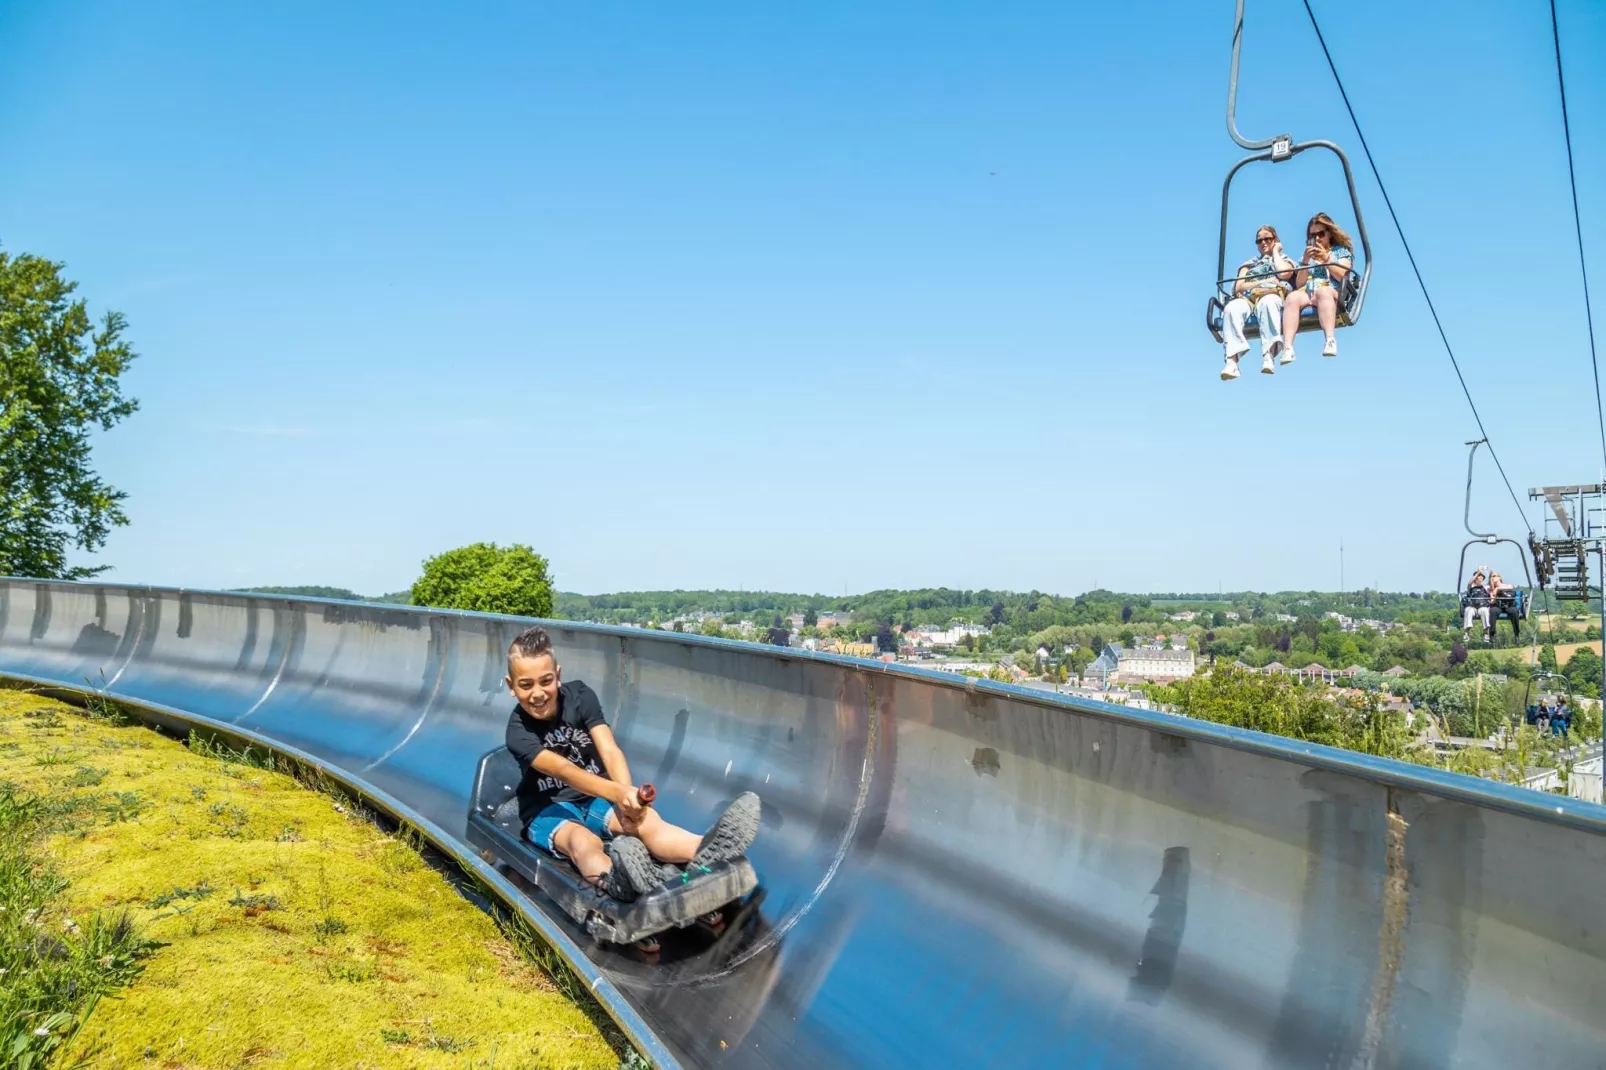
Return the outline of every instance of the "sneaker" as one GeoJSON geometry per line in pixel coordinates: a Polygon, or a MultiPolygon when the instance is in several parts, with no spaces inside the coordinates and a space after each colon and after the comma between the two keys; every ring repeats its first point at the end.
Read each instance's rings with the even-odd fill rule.
{"type": "Polygon", "coordinates": [[[1227,357],[1225,365],[1220,374],[1221,380],[1232,380],[1238,378],[1240,373],[1239,370],[1237,357],[1227,357]]]}
{"type": "Polygon", "coordinates": [[[1283,365],[1287,365],[1295,362],[1295,354],[1292,347],[1282,346],[1280,352],[1279,363],[1283,365]]]}
{"type": "Polygon", "coordinates": [[[761,807],[759,798],[754,792],[744,792],[735,799],[704,836],[692,860],[692,865],[708,866],[742,856],[757,836],[760,821],[761,807]]]}
{"type": "Polygon", "coordinates": [[[1275,365],[1272,357],[1268,355],[1263,358],[1261,370],[1262,374],[1275,374],[1275,365]]]}
{"type": "Polygon", "coordinates": [[[1337,353],[1337,348],[1336,339],[1328,339],[1325,343],[1322,352],[1323,357],[1336,357],[1337,353]]]}
{"type": "Polygon", "coordinates": [[[628,898],[618,895],[615,890],[609,890],[610,895],[627,903],[662,884],[658,864],[652,857],[646,845],[636,836],[616,836],[608,843],[607,852],[613,864],[608,876],[622,876],[623,880],[614,879],[614,885],[624,884],[628,886],[628,898]]]}

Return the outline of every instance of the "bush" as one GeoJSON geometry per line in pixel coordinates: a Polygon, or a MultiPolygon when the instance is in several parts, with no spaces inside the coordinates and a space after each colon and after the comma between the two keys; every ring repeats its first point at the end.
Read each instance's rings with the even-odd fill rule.
{"type": "Polygon", "coordinates": [[[548,562],[526,545],[514,544],[504,548],[492,543],[476,543],[442,553],[424,561],[422,574],[411,589],[411,603],[415,605],[534,617],[551,617],[553,608],[553,590],[548,571],[548,562]]]}

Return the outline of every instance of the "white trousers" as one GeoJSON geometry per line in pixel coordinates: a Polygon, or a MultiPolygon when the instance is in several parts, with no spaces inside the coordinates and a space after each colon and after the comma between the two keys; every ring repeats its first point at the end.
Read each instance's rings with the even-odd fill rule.
{"type": "Polygon", "coordinates": [[[1470,629],[1474,619],[1478,619],[1486,633],[1490,628],[1490,608],[1486,606],[1468,606],[1463,607],[1463,631],[1470,629]]]}
{"type": "MultiPolygon", "coordinates": [[[[1282,343],[1281,324],[1285,298],[1279,294],[1269,294],[1261,297],[1253,308],[1258,320],[1263,356],[1274,355],[1274,348],[1282,343]]],[[[1228,301],[1224,308],[1223,323],[1226,354],[1229,358],[1242,355],[1251,347],[1244,336],[1245,323],[1252,311],[1248,297],[1238,296],[1228,301]]]]}

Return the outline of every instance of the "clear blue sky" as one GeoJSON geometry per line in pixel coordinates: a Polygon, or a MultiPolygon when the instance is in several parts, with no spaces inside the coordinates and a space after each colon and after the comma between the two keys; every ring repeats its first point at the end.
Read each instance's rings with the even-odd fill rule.
{"type": "MultiPolygon", "coordinates": [[[[1349,587],[1449,588],[1461,539],[1461,480],[1473,423],[1369,175],[1360,188],[1378,263],[1364,321],[1326,362],[1311,343],[1290,369],[1225,385],[1201,313],[1213,276],[1221,179],[1240,154],[1223,127],[1231,0],[1140,5],[983,4],[429,5],[8,3],[0,7],[0,243],[65,261],[94,307],[125,311],[141,358],[127,379],[142,411],[97,443],[97,464],[129,497],[130,524],[98,555],[120,580],[201,586],[325,582],[374,593],[407,585],[425,555],[475,539],[528,542],[550,558],[560,587],[581,591],[710,586],[836,591],[889,586],[1164,589],[1337,587],[1341,538],[1349,587]]],[[[1601,465],[1546,4],[1321,0],[1316,9],[1514,485],[1598,479],[1601,465]]],[[[1284,130],[1360,149],[1300,6],[1251,0],[1239,124],[1254,137],[1284,130]]],[[[1577,164],[1601,328],[1606,314],[1606,5],[1560,0],[1577,164]]],[[[1353,222],[1330,157],[1251,169],[1236,187],[1231,258],[1243,258],[1261,221],[1294,235],[1314,208],[1353,222]]],[[[1474,516],[1522,531],[1506,491],[1486,468],[1474,516]]]]}

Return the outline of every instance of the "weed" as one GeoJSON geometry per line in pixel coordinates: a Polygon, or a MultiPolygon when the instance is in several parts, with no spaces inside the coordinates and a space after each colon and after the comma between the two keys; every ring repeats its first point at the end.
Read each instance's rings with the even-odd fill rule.
{"type": "Polygon", "coordinates": [[[100,784],[108,774],[108,769],[97,769],[81,765],[65,782],[65,786],[72,788],[94,787],[100,784]]]}
{"type": "Polygon", "coordinates": [[[192,888],[176,887],[167,892],[157,896],[148,901],[147,906],[153,909],[159,909],[179,900],[198,900],[206,898],[215,892],[204,879],[199,884],[192,888]]]}
{"type": "Polygon", "coordinates": [[[191,798],[197,801],[204,801],[207,796],[207,792],[206,788],[198,786],[193,786],[190,790],[191,798]]]}
{"type": "Polygon", "coordinates": [[[277,842],[283,843],[290,842],[302,842],[304,838],[299,830],[294,825],[288,824],[284,824],[276,838],[277,842]]]}
{"type": "MultiPolygon", "coordinates": [[[[204,735],[192,729],[185,743],[191,751],[205,757],[217,760],[227,766],[243,766],[271,771],[277,771],[282,763],[268,750],[247,745],[244,749],[235,749],[217,737],[204,735]]],[[[240,777],[240,772],[224,770],[229,776],[240,777]]]]}
{"type": "Polygon", "coordinates": [[[21,751],[21,744],[14,741],[0,742],[0,753],[9,754],[15,754],[21,751]]]}
{"type": "Polygon", "coordinates": [[[475,1040],[455,1038],[447,1035],[431,1033],[424,1045],[427,1049],[437,1050],[449,1054],[456,1054],[464,1051],[476,1044],[475,1040]]]}
{"type": "Polygon", "coordinates": [[[86,678],[86,682],[93,688],[92,692],[84,695],[81,708],[84,715],[93,720],[119,727],[140,723],[138,718],[132,715],[122,706],[106,697],[104,693],[104,676],[102,675],[100,688],[95,687],[94,683],[86,678]]]}
{"type": "Polygon", "coordinates": [[[347,923],[339,918],[331,915],[325,917],[313,927],[313,931],[320,939],[325,941],[334,936],[346,933],[348,929],[347,923]]]}
{"type": "Polygon", "coordinates": [[[37,755],[34,760],[35,765],[43,767],[51,767],[69,764],[78,760],[80,756],[77,752],[66,751],[59,747],[54,747],[50,751],[37,755]]]}
{"type": "Polygon", "coordinates": [[[229,904],[230,906],[239,907],[249,910],[254,909],[258,911],[281,909],[281,904],[275,895],[243,895],[237,886],[229,904]]]}
{"type": "Polygon", "coordinates": [[[381,1028],[380,1035],[383,1041],[390,1044],[409,1045],[413,1043],[414,1038],[410,1032],[404,1029],[381,1028]]]}
{"type": "Polygon", "coordinates": [[[634,1048],[629,1048],[619,1061],[619,1070],[651,1070],[651,1063],[647,1058],[634,1048]]]}
{"type": "Polygon", "coordinates": [[[25,711],[24,716],[28,721],[28,727],[33,729],[48,730],[61,727],[64,723],[58,711],[53,707],[44,707],[38,709],[25,711]]]}
{"type": "Polygon", "coordinates": [[[110,801],[103,804],[102,811],[110,823],[133,820],[147,808],[148,804],[142,799],[137,791],[110,793],[110,801]]]}
{"type": "Polygon", "coordinates": [[[378,975],[373,964],[359,960],[346,960],[329,964],[326,968],[326,974],[330,980],[356,984],[365,983],[372,980],[378,975]]]}

